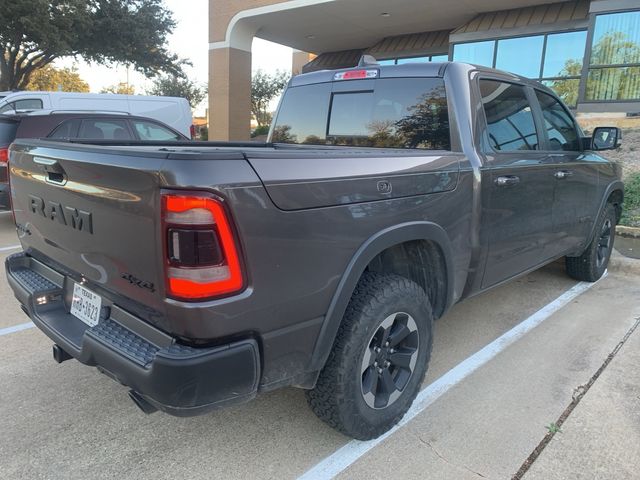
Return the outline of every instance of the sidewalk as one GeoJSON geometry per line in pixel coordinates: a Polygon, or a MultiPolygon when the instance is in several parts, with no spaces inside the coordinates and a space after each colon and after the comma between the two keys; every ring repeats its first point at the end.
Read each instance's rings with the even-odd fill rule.
{"type": "Polygon", "coordinates": [[[629,479],[640,478],[640,327],[635,330],[569,416],[562,426],[561,431],[556,434],[524,476],[524,480],[575,479],[629,479]]]}

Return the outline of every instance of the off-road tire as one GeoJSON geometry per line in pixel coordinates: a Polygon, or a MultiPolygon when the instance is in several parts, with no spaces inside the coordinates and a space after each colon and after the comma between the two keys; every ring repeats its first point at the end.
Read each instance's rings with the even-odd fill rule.
{"type": "Polygon", "coordinates": [[[613,205],[607,204],[600,213],[596,222],[594,237],[583,253],[577,257],[565,257],[566,271],[572,278],[582,281],[593,282],[599,279],[604,273],[607,267],[612,250],[615,237],[616,213],[613,205]],[[601,246],[603,239],[603,234],[607,228],[606,225],[608,225],[609,234],[608,245],[604,254],[601,246]]]}
{"type": "Polygon", "coordinates": [[[326,364],[319,376],[316,386],[306,394],[309,405],[316,415],[330,426],[351,437],[362,440],[376,438],[397,424],[409,408],[419,391],[427,369],[432,347],[432,331],[433,317],[430,303],[424,290],[414,282],[402,276],[365,272],[354,291],[337,334],[334,345],[326,364]],[[404,312],[415,320],[419,341],[417,349],[417,359],[410,377],[397,399],[384,408],[373,408],[367,404],[363,395],[363,375],[361,368],[366,352],[370,350],[370,341],[385,319],[397,312],[404,312]]]}

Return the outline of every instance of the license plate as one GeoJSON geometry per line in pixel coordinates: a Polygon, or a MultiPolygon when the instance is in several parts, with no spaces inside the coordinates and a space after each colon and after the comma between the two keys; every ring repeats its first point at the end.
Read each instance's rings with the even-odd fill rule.
{"type": "Polygon", "coordinates": [[[82,321],[89,326],[92,327],[98,324],[101,310],[101,297],[81,285],[76,283],[74,286],[73,297],[71,305],[70,313],[82,321]]]}

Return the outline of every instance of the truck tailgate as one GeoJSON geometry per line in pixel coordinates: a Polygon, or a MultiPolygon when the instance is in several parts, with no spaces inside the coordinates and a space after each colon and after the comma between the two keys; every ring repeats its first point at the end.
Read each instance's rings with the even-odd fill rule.
{"type": "Polygon", "coordinates": [[[135,152],[135,157],[109,153],[109,149],[93,150],[83,145],[82,149],[67,145],[56,148],[51,142],[34,148],[13,144],[10,162],[10,180],[16,223],[23,248],[27,251],[41,254],[88,281],[148,305],[158,304],[162,298],[158,288],[162,283],[162,245],[159,222],[160,168],[167,154],[135,152]]]}

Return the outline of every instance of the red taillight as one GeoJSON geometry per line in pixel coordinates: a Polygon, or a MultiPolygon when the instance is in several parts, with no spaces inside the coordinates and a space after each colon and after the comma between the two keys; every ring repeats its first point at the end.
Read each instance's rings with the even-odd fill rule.
{"type": "Polygon", "coordinates": [[[181,300],[201,300],[210,299],[237,292],[243,288],[244,283],[240,259],[233,232],[221,199],[206,194],[198,195],[188,194],[168,193],[162,195],[163,217],[167,287],[167,296],[181,300]]]}
{"type": "Polygon", "coordinates": [[[190,127],[190,135],[192,140],[194,140],[196,137],[196,129],[195,125],[192,124],[190,127]]]}
{"type": "Polygon", "coordinates": [[[4,166],[2,165],[3,163],[5,167],[8,162],[9,157],[8,152],[8,148],[6,147],[4,148],[0,148],[0,166],[4,166]]]}

